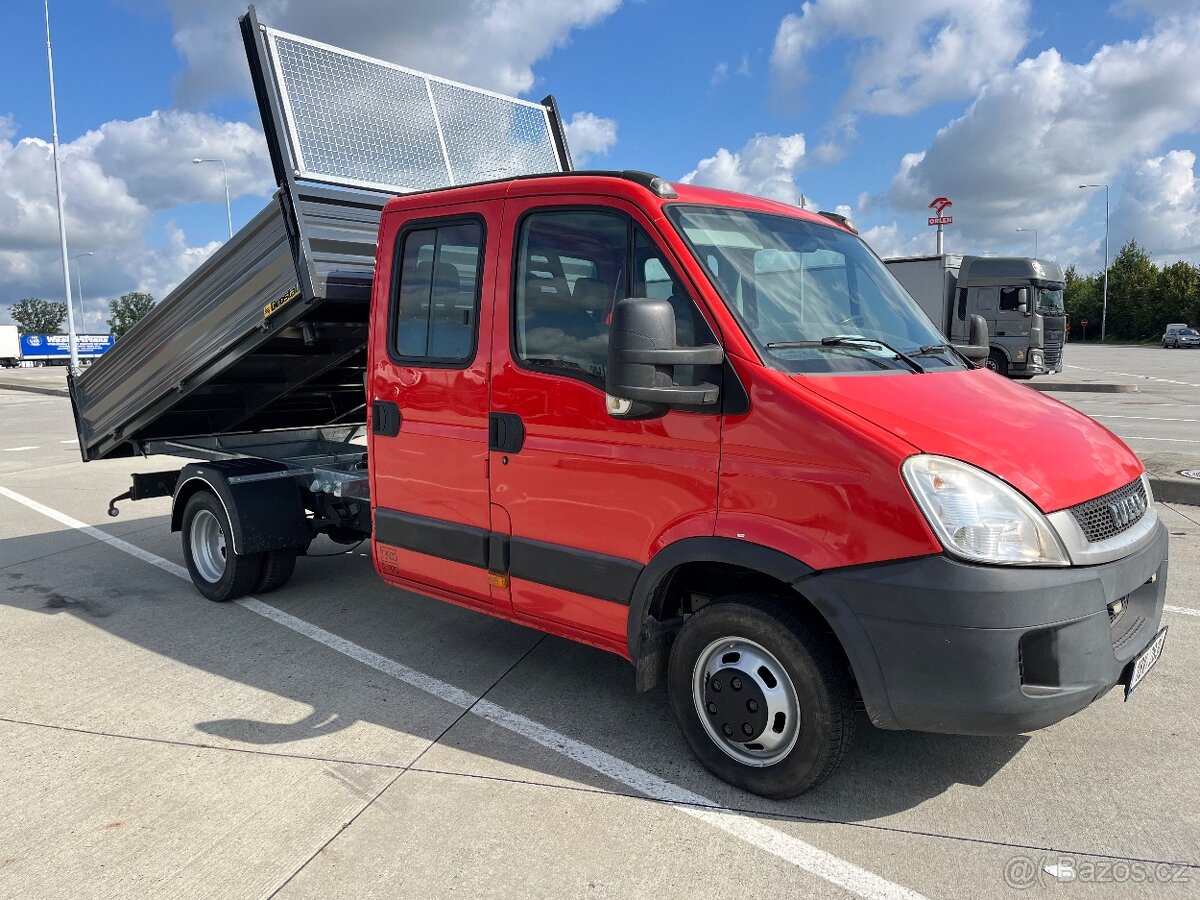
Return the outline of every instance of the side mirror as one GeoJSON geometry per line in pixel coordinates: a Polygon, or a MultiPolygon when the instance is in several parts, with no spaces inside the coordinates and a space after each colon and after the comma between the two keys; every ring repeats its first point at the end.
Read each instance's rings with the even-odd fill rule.
{"type": "Polygon", "coordinates": [[[1030,315],[1029,310],[1029,290],[1026,288],[1020,288],[1018,294],[1018,311],[1027,316],[1030,315]]]}
{"type": "Polygon", "coordinates": [[[694,386],[679,386],[674,381],[675,366],[699,366],[720,364],[725,358],[720,345],[681,348],[676,346],[675,310],[667,300],[648,298],[625,298],[614,305],[610,329],[606,385],[609,413],[618,418],[647,418],[663,415],[672,406],[703,406],[718,403],[719,389],[716,385],[705,383],[694,386]]]}
{"type": "Polygon", "coordinates": [[[970,315],[969,339],[971,343],[967,346],[957,346],[957,350],[973,362],[983,364],[987,359],[990,353],[990,337],[986,319],[982,315],[970,315]]]}

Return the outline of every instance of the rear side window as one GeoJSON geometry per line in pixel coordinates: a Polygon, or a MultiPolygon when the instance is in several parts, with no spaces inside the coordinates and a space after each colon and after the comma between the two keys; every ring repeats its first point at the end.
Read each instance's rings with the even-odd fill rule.
{"type": "Polygon", "coordinates": [[[479,221],[461,221],[405,230],[399,238],[393,341],[394,355],[407,361],[443,365],[465,364],[473,358],[476,345],[482,259],[483,227],[479,221]]]}

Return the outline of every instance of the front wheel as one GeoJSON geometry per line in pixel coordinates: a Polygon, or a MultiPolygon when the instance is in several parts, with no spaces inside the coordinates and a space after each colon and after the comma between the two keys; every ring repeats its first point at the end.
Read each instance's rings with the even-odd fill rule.
{"type": "Polygon", "coordinates": [[[1008,376],[1008,362],[1004,355],[998,351],[993,350],[989,355],[986,366],[990,370],[1004,376],[1008,376]]]}
{"type": "Polygon", "coordinates": [[[238,554],[234,552],[229,519],[222,504],[215,495],[207,491],[200,491],[187,500],[182,521],[182,542],[185,561],[194,585],[207,598],[219,602],[232,600],[245,595],[254,589],[263,573],[263,554],[238,554]]]}
{"type": "Polygon", "coordinates": [[[824,782],[843,760],[851,742],[854,724],[854,694],[844,659],[831,634],[807,624],[763,597],[742,595],[715,601],[687,619],[671,651],[668,678],[671,708],[689,746],[707,770],[731,784],[766,797],[779,799],[798,795],[824,782]]]}

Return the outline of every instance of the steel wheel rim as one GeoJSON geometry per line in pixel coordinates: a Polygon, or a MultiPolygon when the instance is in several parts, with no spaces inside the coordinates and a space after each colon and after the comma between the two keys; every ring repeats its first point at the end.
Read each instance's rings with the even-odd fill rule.
{"type": "Polygon", "coordinates": [[[989,357],[986,364],[986,368],[992,371],[997,372],[999,371],[999,365],[997,361],[993,358],[989,357]]]}
{"type": "MultiPolygon", "coordinates": [[[[699,655],[693,668],[692,693],[696,714],[709,737],[727,756],[744,765],[761,768],[777,764],[789,754],[797,742],[802,724],[802,716],[796,689],[788,672],[773,654],[759,643],[744,638],[729,636],[711,642],[699,655]],[[749,739],[738,731],[748,722],[718,721],[708,705],[712,697],[713,678],[731,670],[739,672],[743,682],[742,692],[765,701],[766,729],[749,739]],[[735,732],[731,737],[723,730],[722,725],[733,725],[735,732]]],[[[728,719],[723,710],[720,718],[728,719]]],[[[723,686],[722,691],[732,689],[723,686]]]]}
{"type": "Polygon", "coordinates": [[[193,561],[198,572],[204,580],[210,583],[216,583],[220,581],[225,572],[227,561],[226,541],[223,527],[217,517],[210,510],[199,510],[193,518],[190,533],[190,544],[193,561]]]}

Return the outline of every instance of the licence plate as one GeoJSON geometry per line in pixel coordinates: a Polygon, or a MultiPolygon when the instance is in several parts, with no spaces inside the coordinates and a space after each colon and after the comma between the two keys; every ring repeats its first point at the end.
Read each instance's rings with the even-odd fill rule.
{"type": "Polygon", "coordinates": [[[1167,634],[1167,628],[1163,627],[1156,635],[1147,648],[1140,653],[1130,664],[1130,673],[1125,690],[1125,698],[1126,700],[1161,657],[1167,634]]]}

